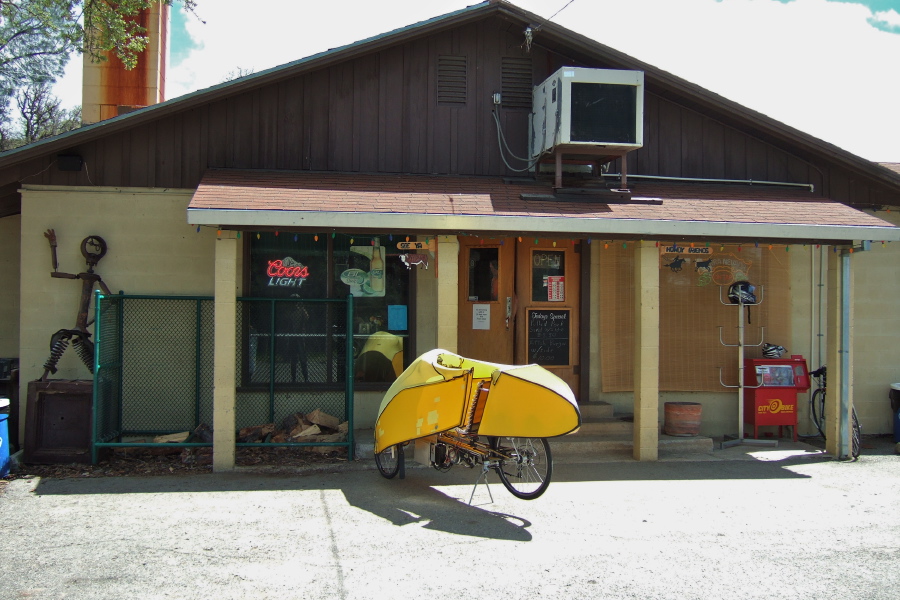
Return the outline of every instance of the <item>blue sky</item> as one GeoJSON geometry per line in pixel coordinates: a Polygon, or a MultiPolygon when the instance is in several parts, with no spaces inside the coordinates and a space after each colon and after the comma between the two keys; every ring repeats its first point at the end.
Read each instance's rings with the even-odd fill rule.
{"type": "MultiPolygon", "coordinates": [[[[900,0],[573,0],[514,0],[518,6],[545,18],[559,11],[553,20],[557,23],[867,159],[884,162],[900,162],[900,5],[900,0]]],[[[167,85],[168,98],[218,84],[240,68],[259,71],[472,5],[475,0],[254,0],[199,0],[198,14],[201,20],[174,10],[167,85]]],[[[57,92],[66,106],[80,104],[80,60],[75,61],[57,92]]]]}

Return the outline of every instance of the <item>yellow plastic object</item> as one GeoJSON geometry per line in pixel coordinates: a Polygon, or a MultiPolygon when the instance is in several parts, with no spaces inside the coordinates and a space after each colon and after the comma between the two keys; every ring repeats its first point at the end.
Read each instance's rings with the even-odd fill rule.
{"type": "Polygon", "coordinates": [[[391,446],[462,426],[479,382],[490,382],[490,388],[478,432],[481,436],[549,437],[563,435],[577,430],[581,422],[577,403],[571,390],[563,380],[538,365],[505,365],[469,359],[441,349],[434,349],[420,356],[402,373],[385,394],[375,423],[375,451],[379,452],[391,446]]]}

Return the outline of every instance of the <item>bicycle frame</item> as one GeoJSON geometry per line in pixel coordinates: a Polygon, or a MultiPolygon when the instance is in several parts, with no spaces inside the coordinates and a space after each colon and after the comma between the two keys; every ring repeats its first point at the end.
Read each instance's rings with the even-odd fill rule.
{"type": "Polygon", "coordinates": [[[495,470],[508,490],[519,498],[528,499],[537,498],[546,489],[552,470],[552,459],[546,438],[573,432],[581,426],[580,412],[570,388],[559,378],[537,365],[502,365],[467,359],[443,350],[433,350],[416,359],[398,378],[385,395],[375,426],[375,459],[383,476],[391,478],[399,472],[405,473],[403,446],[416,442],[416,459],[444,471],[459,463],[471,468],[481,463],[482,473],[475,485],[491,470],[495,470]]]}
{"type": "MultiPolygon", "coordinates": [[[[822,438],[826,440],[825,409],[827,394],[827,367],[823,365],[818,369],[809,373],[816,383],[810,395],[810,408],[811,418],[822,438]]],[[[850,457],[854,460],[858,459],[861,449],[861,430],[855,406],[851,406],[849,429],[850,437],[850,457]]]]}

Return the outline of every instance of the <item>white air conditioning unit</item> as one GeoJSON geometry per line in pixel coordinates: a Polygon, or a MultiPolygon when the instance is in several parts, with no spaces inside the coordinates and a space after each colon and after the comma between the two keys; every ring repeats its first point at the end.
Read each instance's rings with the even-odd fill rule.
{"type": "Polygon", "coordinates": [[[531,156],[536,157],[544,152],[557,149],[566,153],[619,156],[643,146],[644,74],[640,71],[563,67],[533,89],[533,102],[531,156]]]}

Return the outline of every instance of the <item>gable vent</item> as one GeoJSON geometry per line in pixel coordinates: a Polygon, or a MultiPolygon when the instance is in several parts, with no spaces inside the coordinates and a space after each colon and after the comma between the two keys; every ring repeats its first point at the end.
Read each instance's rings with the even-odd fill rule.
{"type": "Polygon", "coordinates": [[[530,58],[502,57],[502,87],[501,106],[505,108],[522,109],[532,109],[532,62],[530,58]]]}
{"type": "Polygon", "coordinates": [[[467,98],[467,56],[443,55],[438,55],[437,91],[438,103],[445,105],[465,105],[467,98]]]}

